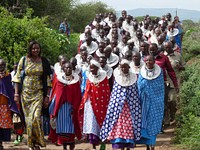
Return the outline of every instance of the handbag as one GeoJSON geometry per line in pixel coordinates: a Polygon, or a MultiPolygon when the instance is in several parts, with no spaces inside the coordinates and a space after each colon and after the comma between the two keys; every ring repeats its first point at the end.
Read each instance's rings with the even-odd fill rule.
{"type": "Polygon", "coordinates": [[[21,82],[19,88],[19,92],[21,93],[22,92],[23,82],[26,74],[25,73],[25,64],[26,56],[23,57],[22,69],[20,73],[21,82]]]}
{"type": "Polygon", "coordinates": [[[56,127],[56,117],[50,119],[50,124],[53,130],[54,129],[55,131],[56,127]]]}

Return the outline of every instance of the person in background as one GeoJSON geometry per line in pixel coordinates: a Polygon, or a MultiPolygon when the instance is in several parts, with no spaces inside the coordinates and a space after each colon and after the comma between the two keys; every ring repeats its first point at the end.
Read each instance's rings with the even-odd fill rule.
{"type": "Polygon", "coordinates": [[[46,144],[44,140],[44,134],[42,128],[42,123],[41,119],[42,113],[42,107],[47,108],[49,104],[49,100],[51,87],[51,80],[50,75],[51,77],[52,71],[50,65],[47,59],[46,58],[41,56],[42,51],[41,48],[40,44],[36,41],[31,41],[29,47],[27,56],[21,58],[18,65],[17,72],[13,80],[14,83],[15,81],[15,91],[14,98],[17,102],[21,101],[24,114],[26,123],[27,133],[28,137],[27,144],[30,150],[39,150],[40,146],[45,148],[46,144]],[[21,71],[25,71],[24,79],[21,81],[21,71]],[[19,86],[21,82],[23,86],[22,87],[21,98],[20,95],[20,91],[19,86]],[[25,59],[24,68],[24,70],[22,69],[24,59],[25,59]]]}
{"type": "Polygon", "coordinates": [[[134,51],[132,54],[132,62],[130,64],[130,70],[137,75],[138,75],[141,69],[144,64],[144,62],[145,61],[141,60],[141,56],[139,52],[134,51]]]}
{"type": "MultiPolygon", "coordinates": [[[[20,101],[17,105],[19,112],[20,110],[21,116],[19,116],[15,113],[13,116],[14,119],[12,119],[16,121],[13,121],[14,127],[14,133],[16,134],[16,138],[14,142],[15,147],[16,146],[20,144],[20,141],[21,143],[24,137],[23,134],[25,126],[24,114],[22,108],[21,103],[20,101]]],[[[14,70],[10,73],[11,75],[11,79],[13,80],[15,75],[17,72],[18,63],[15,63],[13,69],[14,70]]],[[[13,88],[13,90],[15,86],[14,82],[12,82],[13,88]]]]}
{"type": "Polygon", "coordinates": [[[148,54],[149,56],[149,50],[148,52],[149,44],[146,42],[141,42],[140,45],[139,51],[141,55],[141,59],[144,61],[145,58],[148,54]]]}
{"type": "Polygon", "coordinates": [[[141,100],[142,110],[142,114],[141,135],[141,139],[136,143],[139,144],[144,144],[148,145],[146,150],[153,150],[155,149],[157,133],[158,135],[161,131],[164,112],[164,81],[163,72],[161,68],[155,63],[154,56],[150,55],[149,54],[146,58],[145,64],[141,69],[141,71],[139,75],[137,83],[138,87],[139,95],[139,99],[141,100]]]}
{"type": "Polygon", "coordinates": [[[79,66],[77,64],[77,59],[74,57],[73,56],[70,60],[70,62],[72,66],[72,72],[80,76],[81,76],[81,68],[79,68],[79,66]]]}
{"type": "Polygon", "coordinates": [[[96,42],[92,41],[92,37],[91,36],[87,36],[85,40],[87,41],[83,43],[80,48],[80,50],[83,46],[86,47],[87,51],[89,55],[93,55],[93,57],[95,53],[98,48],[98,44],[96,42]]]}
{"type": "Polygon", "coordinates": [[[167,75],[168,73],[169,77],[173,83],[175,90],[178,94],[179,90],[178,83],[175,71],[174,71],[168,57],[162,53],[161,54],[158,50],[157,44],[153,43],[149,46],[149,53],[154,56],[155,63],[162,68],[164,76],[165,86],[165,110],[163,124],[163,129],[166,129],[169,125],[170,127],[170,118],[169,113],[168,96],[168,88],[166,83],[167,81],[167,75]]]}
{"type": "Polygon", "coordinates": [[[175,16],[174,19],[173,24],[174,22],[175,28],[177,28],[179,31],[178,35],[180,36],[182,42],[183,34],[183,23],[180,21],[178,16],[175,16]]]}
{"type": "Polygon", "coordinates": [[[116,68],[119,62],[119,58],[116,54],[112,53],[112,49],[111,46],[107,46],[104,50],[105,57],[107,58],[107,65],[113,68],[114,70],[116,68]]]}
{"type": "Polygon", "coordinates": [[[109,66],[107,64],[107,58],[105,56],[101,56],[99,59],[99,64],[100,62],[101,67],[105,72],[106,70],[108,81],[109,79],[109,83],[111,91],[112,91],[113,83],[113,69],[109,66]]]}
{"type": "Polygon", "coordinates": [[[83,134],[87,134],[88,136],[89,142],[93,145],[93,149],[96,149],[96,146],[99,144],[100,140],[99,138],[100,134],[100,130],[103,124],[104,119],[106,114],[107,106],[109,102],[110,94],[109,82],[108,81],[106,72],[102,70],[100,64],[96,60],[92,59],[90,62],[90,71],[86,85],[86,89],[79,108],[79,117],[81,128],[83,128],[83,134]]]}
{"type": "MultiPolygon", "coordinates": [[[[183,58],[180,53],[173,50],[173,44],[170,42],[165,42],[164,45],[165,53],[164,53],[169,59],[173,69],[174,69],[175,72],[177,77],[178,83],[180,86],[180,76],[181,72],[186,68],[184,68],[185,62],[184,63],[183,58]]],[[[177,108],[177,97],[178,95],[172,82],[170,81],[172,80],[167,80],[167,85],[169,89],[168,100],[169,109],[170,117],[170,121],[173,121],[175,119],[175,115],[177,108]]],[[[169,79],[169,76],[168,77],[169,79]]]]}
{"type": "Polygon", "coordinates": [[[11,76],[6,70],[6,64],[5,60],[0,58],[0,150],[3,150],[3,142],[7,141],[6,142],[11,140],[11,128],[13,128],[13,124],[12,115],[14,113],[18,115],[20,115],[16,104],[14,100],[14,90],[12,86],[11,77],[11,76]]]}
{"type": "Polygon", "coordinates": [[[18,65],[18,63],[15,63],[13,66],[13,71],[9,74],[11,74],[11,78],[13,79],[15,74],[16,74],[18,65]]]}
{"type": "Polygon", "coordinates": [[[61,24],[60,23],[59,29],[60,33],[65,33],[68,38],[70,37],[70,25],[66,18],[65,18],[61,24]]]}

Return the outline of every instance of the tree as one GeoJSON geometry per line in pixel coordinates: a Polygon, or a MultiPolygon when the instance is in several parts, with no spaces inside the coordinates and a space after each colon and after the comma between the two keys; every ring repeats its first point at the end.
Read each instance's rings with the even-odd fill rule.
{"type": "MultiPolygon", "coordinates": [[[[27,54],[27,48],[29,44],[30,41],[35,40],[36,40],[41,44],[42,48],[42,54],[49,59],[52,64],[54,64],[57,60],[58,55],[61,54],[67,53],[67,49],[69,44],[65,35],[60,34],[56,31],[46,27],[48,26],[44,23],[46,22],[46,18],[41,18],[41,19],[37,17],[32,19],[31,16],[31,10],[28,10],[27,13],[22,19],[16,18],[4,8],[0,7],[0,34],[1,32],[0,41],[0,58],[4,58],[8,63],[8,68],[11,68],[12,65],[19,60],[22,56],[27,54]]],[[[78,51],[75,48],[74,51],[78,51]]]]}
{"type": "Polygon", "coordinates": [[[87,3],[81,4],[77,4],[71,11],[69,16],[68,17],[71,23],[72,29],[73,27],[74,32],[83,32],[84,29],[86,25],[87,25],[94,19],[95,15],[100,13],[104,14],[106,12],[116,12],[112,9],[108,8],[108,7],[105,3],[99,2],[89,2],[87,3]]]}

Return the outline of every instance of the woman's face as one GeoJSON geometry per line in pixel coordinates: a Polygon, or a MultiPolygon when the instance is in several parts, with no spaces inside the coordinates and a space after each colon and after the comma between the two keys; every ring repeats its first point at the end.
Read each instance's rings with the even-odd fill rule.
{"type": "Polygon", "coordinates": [[[102,42],[100,42],[99,45],[99,50],[102,54],[104,52],[105,44],[102,42]]]}
{"type": "Polygon", "coordinates": [[[104,53],[107,59],[108,58],[109,58],[111,54],[112,50],[112,49],[108,47],[104,49],[104,53]]]}
{"type": "Polygon", "coordinates": [[[124,63],[126,64],[122,64],[121,63],[120,68],[123,73],[124,74],[128,74],[129,72],[129,68],[130,68],[128,64],[124,63]]]}
{"type": "Polygon", "coordinates": [[[60,61],[60,65],[62,69],[63,69],[66,62],[66,61],[63,57],[60,61]]]}
{"type": "Polygon", "coordinates": [[[158,53],[158,48],[154,45],[150,45],[149,48],[149,53],[154,56],[156,56],[158,53]]]}
{"type": "Polygon", "coordinates": [[[139,63],[141,58],[140,53],[133,53],[133,54],[132,58],[133,62],[139,63]]]}
{"type": "Polygon", "coordinates": [[[32,56],[37,57],[40,55],[41,50],[39,44],[33,44],[31,52],[32,56]]]}
{"type": "Polygon", "coordinates": [[[145,62],[148,69],[153,69],[155,62],[153,58],[153,56],[147,56],[145,62]]]}
{"type": "Polygon", "coordinates": [[[85,62],[87,61],[87,57],[88,55],[87,51],[82,51],[81,53],[81,57],[84,63],[85,62]]]}
{"type": "Polygon", "coordinates": [[[101,58],[100,57],[99,62],[102,68],[104,68],[106,64],[106,58],[101,58]]]}
{"type": "Polygon", "coordinates": [[[72,73],[72,65],[69,63],[65,63],[63,69],[64,72],[66,76],[70,76],[72,73]]]}
{"type": "Polygon", "coordinates": [[[91,64],[90,67],[90,73],[91,71],[93,75],[97,75],[98,69],[98,67],[93,64],[91,64]]]}

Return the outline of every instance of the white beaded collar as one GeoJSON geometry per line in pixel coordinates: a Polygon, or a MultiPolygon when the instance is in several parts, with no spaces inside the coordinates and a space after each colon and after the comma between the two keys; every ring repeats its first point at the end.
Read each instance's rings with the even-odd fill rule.
{"type": "Polygon", "coordinates": [[[124,86],[130,86],[134,84],[137,80],[137,75],[135,74],[130,70],[129,69],[129,73],[128,75],[124,75],[120,69],[119,68],[118,66],[114,71],[114,74],[115,80],[119,85],[124,86]]]}
{"type": "Polygon", "coordinates": [[[119,61],[119,58],[116,54],[112,53],[111,52],[110,58],[107,59],[107,64],[111,67],[115,66],[119,61]]]}
{"type": "Polygon", "coordinates": [[[64,74],[59,74],[57,77],[58,81],[59,81],[64,84],[68,85],[76,83],[79,81],[79,76],[75,73],[72,74],[73,78],[73,79],[68,81],[66,78],[65,74],[63,75],[64,74]]]}
{"type": "Polygon", "coordinates": [[[104,70],[100,69],[99,68],[97,75],[96,76],[92,74],[92,72],[89,73],[88,77],[89,81],[95,84],[97,84],[104,80],[107,76],[106,72],[104,70]]]}
{"type": "Polygon", "coordinates": [[[161,68],[156,64],[154,64],[154,68],[150,71],[147,69],[146,65],[143,65],[141,69],[141,73],[142,77],[143,77],[148,80],[152,80],[156,78],[160,75],[161,71],[161,68]],[[149,72],[151,73],[148,73],[149,72]]]}

